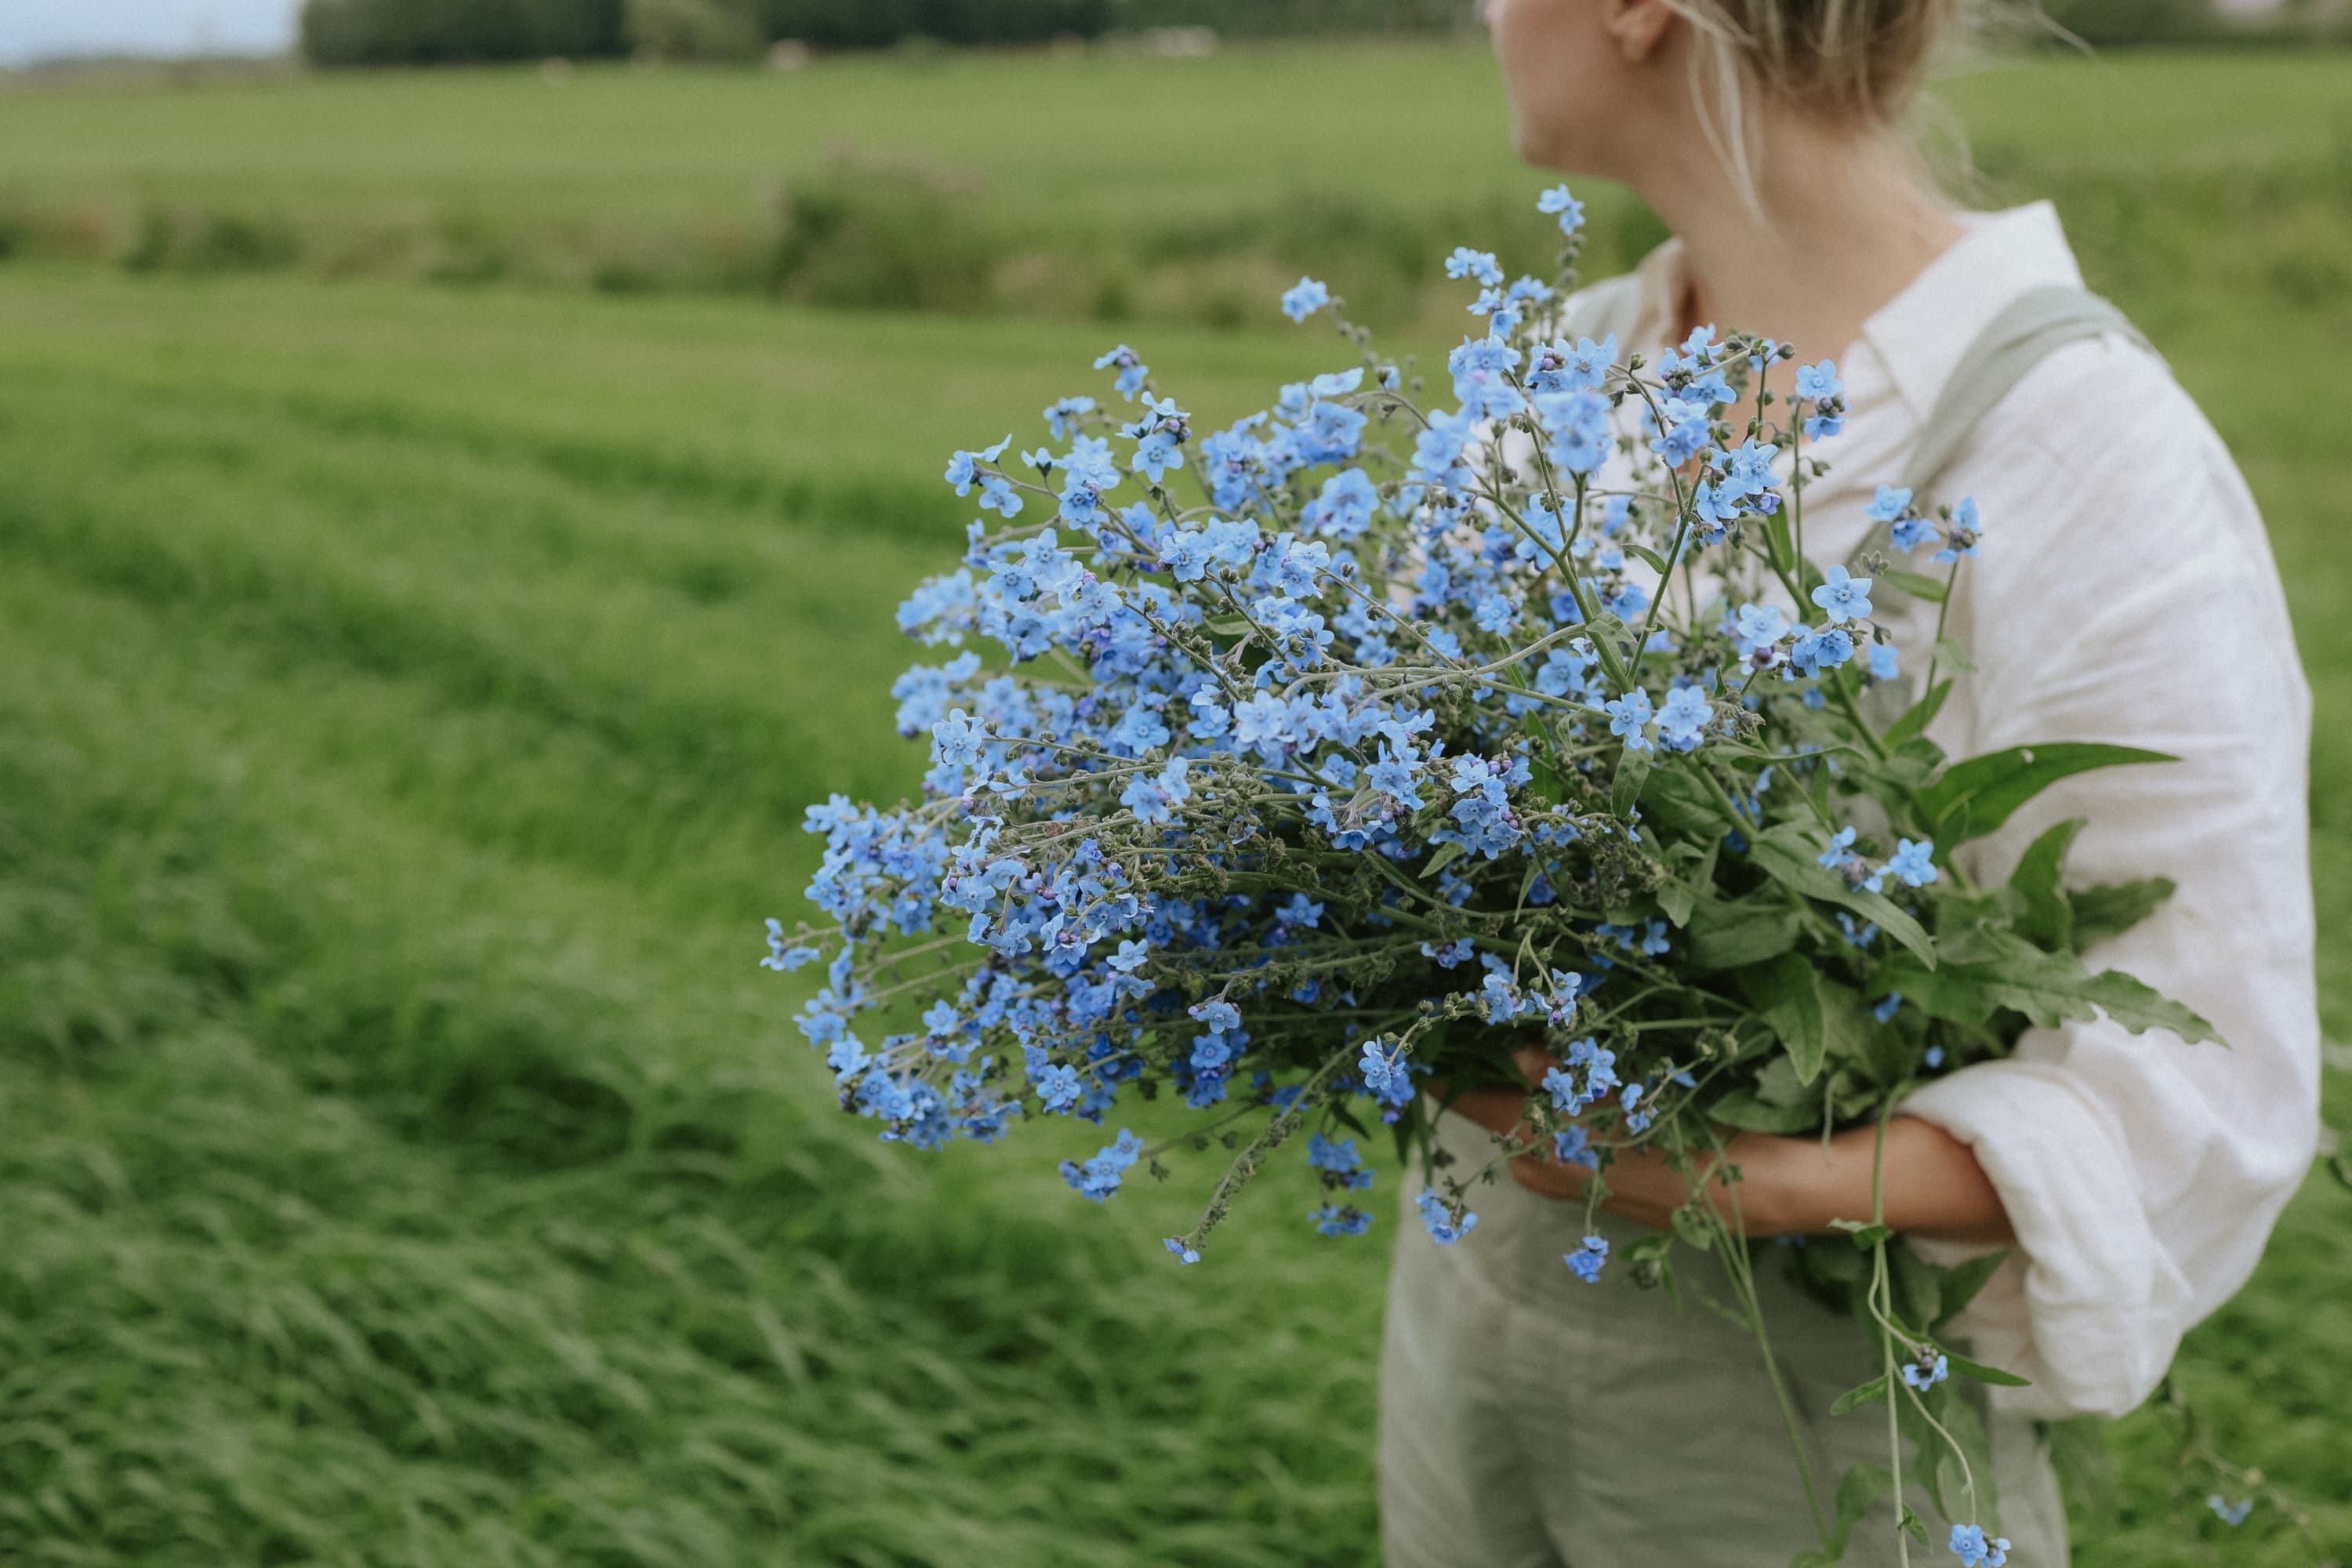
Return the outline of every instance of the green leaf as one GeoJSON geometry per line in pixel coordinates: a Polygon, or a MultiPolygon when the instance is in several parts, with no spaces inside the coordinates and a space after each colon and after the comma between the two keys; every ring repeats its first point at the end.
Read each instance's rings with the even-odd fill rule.
{"type": "Polygon", "coordinates": [[[1931,1331],[1939,1330],[1960,1313],[1977,1296],[2007,1259],[2009,1253],[2002,1250],[1941,1270],[1939,1283],[1939,1306],[1929,1325],[1931,1331]]]}
{"type": "Polygon", "coordinates": [[[1692,906],[1688,927],[1690,933],[1689,957],[1699,968],[1733,970],[1791,951],[1801,935],[1802,922],[1798,912],[1780,900],[1745,900],[1727,903],[1702,898],[1692,906]]]}
{"type": "Polygon", "coordinates": [[[1630,660],[1633,651],[1633,638],[1631,630],[1621,618],[1611,613],[1604,611],[1593,616],[1587,626],[1587,636],[1595,642],[1609,647],[1622,658],[1630,660]]]}
{"type": "Polygon", "coordinates": [[[2010,886],[2021,899],[2024,911],[2016,925],[2019,931],[2040,946],[2054,950],[2073,947],[2073,907],[2062,886],[2067,855],[2087,819],[2071,818],[2051,826],[2028,848],[2010,879],[2010,886]]]}
{"type": "Polygon", "coordinates": [[[1620,547],[1628,552],[1633,554],[1663,575],[1666,574],[1669,569],[1664,557],[1650,549],[1629,542],[1619,541],[1620,547]]]}
{"type": "Polygon", "coordinates": [[[1751,841],[1748,858],[1775,880],[1808,897],[1847,909],[1873,921],[1931,969],[1937,961],[1929,938],[1915,920],[1883,896],[1849,887],[1841,875],[1818,864],[1818,855],[1827,839],[1794,822],[1777,825],[1751,841]]]}
{"type": "Polygon", "coordinates": [[[1888,729],[1884,738],[1890,750],[1899,747],[1925,731],[1940,711],[1954,685],[1954,680],[1948,679],[1940,681],[1888,729]]]}
{"type": "Polygon", "coordinates": [[[1645,818],[1674,833],[1698,839],[1717,839],[1739,827],[1739,823],[1726,812],[1719,795],[1691,771],[1699,763],[1686,763],[1653,771],[1640,796],[1645,818]]]}
{"type": "Polygon", "coordinates": [[[1637,752],[1628,748],[1621,756],[1612,788],[1612,812],[1619,817],[1630,817],[1643,792],[1643,784],[1651,775],[1653,765],[1653,753],[1647,751],[1637,752]]]}
{"type": "Polygon", "coordinates": [[[1467,852],[1466,845],[1457,842],[1449,842],[1439,847],[1421,869],[1419,875],[1423,878],[1433,878],[1467,852]]]}
{"type": "Polygon", "coordinates": [[[1930,1016],[1979,1027],[2003,1007],[2023,1015],[2034,1025],[2051,1028],[2067,1021],[2093,1019],[2102,1014],[2135,1034],[2155,1028],[2173,1032],[2187,1043],[2224,1042],[2208,1021],[2183,1005],[2167,999],[2134,977],[2118,971],[2089,972],[2073,953],[2048,953],[2011,931],[1984,931],[1976,939],[1994,954],[1986,963],[1948,963],[1931,973],[1901,958],[1889,959],[1877,979],[1930,1016]]]}
{"type": "Polygon", "coordinates": [[[1810,1084],[1819,1075],[1827,1054],[1827,1037],[1818,974],[1810,963],[1792,952],[1742,971],[1738,977],[1744,993],[1781,1039],[1801,1083],[1810,1084]]]}
{"type": "Polygon", "coordinates": [[[1822,1112],[1818,1105],[1801,1103],[1784,1106],[1766,1103],[1747,1089],[1734,1089],[1707,1111],[1712,1120],[1738,1130],[1780,1135],[1812,1132],[1821,1127],[1822,1112]]]}
{"type": "Polygon", "coordinates": [[[1930,1433],[1922,1437],[1930,1491],[1946,1519],[1977,1519],[1990,1534],[1998,1534],[1998,1501],[1990,1447],[1979,1415],[1969,1399],[1956,1395],[1943,1399],[1937,1415],[1952,1440],[1948,1443],[1930,1433]],[[1976,1488],[1973,1499],[1967,1487],[1972,1478],[1976,1488]]]}
{"type": "Polygon", "coordinates": [[[1939,665],[1949,668],[1963,675],[1977,673],[1977,668],[1964,646],[1950,638],[1941,638],[1935,643],[1933,648],[1934,660],[1939,665]]]}
{"type": "Polygon", "coordinates": [[[2081,1416],[2051,1424],[2044,1428],[2049,1457],[2070,1510],[2103,1528],[2111,1528],[2120,1515],[2121,1488],[2118,1468],[2106,1438],[2107,1423],[2096,1416],[2081,1416]]]}
{"type": "Polygon", "coordinates": [[[2168,754],[2135,748],[2093,743],[2063,742],[2008,749],[1956,764],[1919,796],[1919,811],[1941,850],[1996,832],[2014,812],[2056,783],[2083,773],[2115,766],[2178,761],[2168,754]]]}
{"type": "Polygon", "coordinates": [[[2175,894],[2178,885],[2169,879],[2158,878],[2079,890],[2069,896],[2073,915],[2072,942],[2078,953],[2095,942],[2131,930],[2175,894]]]}
{"type": "Polygon", "coordinates": [[[1246,616],[1231,615],[1204,618],[1202,625],[1210,631],[1223,637],[1246,637],[1255,630],[1246,616]]]}
{"type": "Polygon", "coordinates": [[[1671,1213],[1671,1221],[1674,1234],[1696,1251],[1706,1251],[1711,1248],[1714,1239],[1713,1229],[1696,1205],[1711,1200],[1697,1198],[1678,1207],[1671,1213]]]}
{"type": "Polygon", "coordinates": [[[1959,1355],[1947,1352],[1947,1358],[1950,1371],[1954,1375],[1990,1384],[2021,1387],[2032,1385],[2030,1379],[1978,1363],[1959,1355]]]}
{"type": "Polygon", "coordinates": [[[1831,1416],[1841,1416],[1885,1396],[1890,1387],[1889,1378],[1883,1374],[1849,1391],[1838,1398],[1830,1408],[1831,1416]]]}
{"type": "Polygon", "coordinates": [[[1884,1224],[1844,1220],[1832,1220],[1832,1228],[1847,1233],[1858,1251],[1870,1251],[1895,1236],[1893,1229],[1884,1224]]]}
{"type": "Polygon", "coordinates": [[[1875,575],[1878,580],[1883,581],[1908,595],[1929,603],[1943,604],[1947,595],[1947,583],[1932,576],[1890,566],[1880,570],[1875,575]]]}

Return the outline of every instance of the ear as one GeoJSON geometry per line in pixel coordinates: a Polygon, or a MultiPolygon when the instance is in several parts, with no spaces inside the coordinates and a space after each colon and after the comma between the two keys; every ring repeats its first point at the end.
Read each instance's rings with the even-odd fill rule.
{"type": "Polygon", "coordinates": [[[1680,19],[1666,0],[1606,0],[1606,27],[1622,59],[1631,66],[1646,62],[1657,50],[1671,27],[1680,19]]]}

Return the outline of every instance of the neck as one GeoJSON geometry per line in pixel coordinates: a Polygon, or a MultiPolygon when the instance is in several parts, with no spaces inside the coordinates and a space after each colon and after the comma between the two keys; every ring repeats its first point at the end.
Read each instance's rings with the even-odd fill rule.
{"type": "Polygon", "coordinates": [[[1692,289],[1681,304],[1683,333],[1698,324],[1768,334],[1795,345],[1803,358],[1843,357],[1872,315],[1895,297],[1964,232],[1949,208],[1919,179],[1908,150],[1891,131],[1857,137],[1792,115],[1768,115],[1759,142],[1760,215],[1743,199],[1733,178],[1701,136],[1639,174],[1634,184],[1684,243],[1692,289]]]}

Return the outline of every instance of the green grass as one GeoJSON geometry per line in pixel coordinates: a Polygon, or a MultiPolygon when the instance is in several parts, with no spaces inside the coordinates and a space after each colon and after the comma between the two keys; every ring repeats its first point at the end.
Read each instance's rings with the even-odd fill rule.
{"type": "MultiPolygon", "coordinates": [[[[0,247],[170,268],[256,269],[298,263],[318,273],[738,291],[771,288],[792,192],[847,199],[893,266],[855,247],[842,265],[870,281],[900,267],[976,269],[980,304],[1024,313],[1239,325],[1269,321],[1269,294],[1307,267],[1346,277],[1360,317],[1387,324],[1460,314],[1430,300],[1433,257],[1475,232],[1530,268],[1549,258],[1548,225],[1528,209],[1537,181],[1513,158],[1494,64],[1480,43],[1253,47],[1198,63],[1024,54],[830,60],[799,74],[597,67],[551,80],[531,70],[210,79],[149,75],[0,90],[0,247]]],[[[2252,242],[2270,267],[2237,266],[2238,282],[2337,303],[2352,289],[2352,50],[2225,56],[2142,54],[2109,60],[2053,57],[1955,76],[1940,97],[1972,147],[1987,200],[2056,191],[2081,199],[2088,250],[2155,268],[2179,259],[2168,225],[2252,242]]],[[[1655,240],[1655,225],[1621,193],[1592,189],[1599,258],[1620,266],[1655,240]]]]}
{"type": "MultiPolygon", "coordinates": [[[[1019,430],[1107,344],[1091,324],[811,314],[742,302],[243,278],[195,280],[20,265],[0,271],[0,1562],[34,1563],[1359,1564],[1373,1558],[1373,1359],[1386,1242],[1310,1246],[1296,1171],[1257,1188],[1212,1267],[1177,1272],[1159,1250],[1202,1182],[1078,1205],[1050,1170],[1084,1135],[919,1158],[873,1146],[784,1021],[800,986],[753,969],[761,916],[791,912],[812,859],[798,813],[830,791],[895,797],[916,775],[882,694],[908,655],[887,619],[902,589],[952,552],[963,515],[936,479],[945,449],[1019,430]]],[[[233,188],[362,216],[385,196],[588,203],[665,223],[733,188],[763,144],[710,130],[805,93],[921,151],[971,118],[993,132],[963,151],[1026,203],[1128,202],[1043,95],[1061,64],[958,61],[877,110],[895,66],[856,64],[800,77],[391,78],[205,92],[0,97],[12,174],[44,191],[233,188]],[[571,128],[529,121],[556,102],[601,106],[571,128]],[[331,190],[336,143],[373,153],[331,190]]],[[[2248,159],[2324,157],[2321,91],[2238,119],[2244,66],[2145,62],[2176,103],[2076,98],[1990,78],[2021,128],[2114,163],[2068,216],[2118,241],[2097,280],[2134,302],[2242,456],[2271,521],[2321,710],[2314,794],[2327,1029],[2352,1026],[2352,465],[2324,368],[2352,345],[2352,311],[2263,285],[2280,246],[2216,244],[2138,180],[2210,153],[2207,113],[2248,159]]],[[[1339,50],[1327,79],[1276,53],[1202,68],[1219,100],[1148,99],[1160,75],[1100,65],[1127,99],[1094,122],[1115,145],[1223,146],[1167,194],[1171,214],[1214,215],[1264,152],[1236,121],[1302,126],[1333,201],[1402,205],[1492,166],[1495,193],[1525,191],[1484,123],[1485,68],[1470,55],[1339,50]],[[1345,139],[1297,104],[1382,86],[1423,163],[1339,158],[1345,139]]],[[[2221,1447],[2314,1500],[2330,1550],[2352,1553],[2352,1196],[2315,1176],[2246,1295],[2193,1337],[2179,1373],[2221,1447]]],[[[2090,1568],[2310,1561],[2271,1518],[2235,1532],[2164,1510],[2171,1424],[2149,1413],[2118,1429],[2125,1485],[2116,1522],[2084,1521],[2090,1568]]],[[[1135,341],[1208,417],[1322,363],[1320,339],[1150,327],[1135,341]]]]}

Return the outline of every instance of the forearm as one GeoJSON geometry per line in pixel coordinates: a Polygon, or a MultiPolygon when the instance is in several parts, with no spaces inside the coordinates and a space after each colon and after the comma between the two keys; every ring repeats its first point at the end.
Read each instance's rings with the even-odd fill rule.
{"type": "MultiPolygon", "coordinates": [[[[1741,1201],[1752,1234],[1811,1234],[1830,1231],[1835,1220],[1868,1222],[1874,1214],[1873,1176],[1877,1161],[1875,1127],[1862,1127],[1834,1136],[1825,1144],[1817,1139],[1778,1139],[1747,1142],[1734,1152],[1743,1169],[1741,1201]]],[[[1931,1122],[1897,1115],[1887,1125],[1882,1186],[1885,1222],[1897,1232],[1956,1242],[2005,1244],[2015,1238],[2001,1200],[1969,1146],[1931,1122]]]]}

